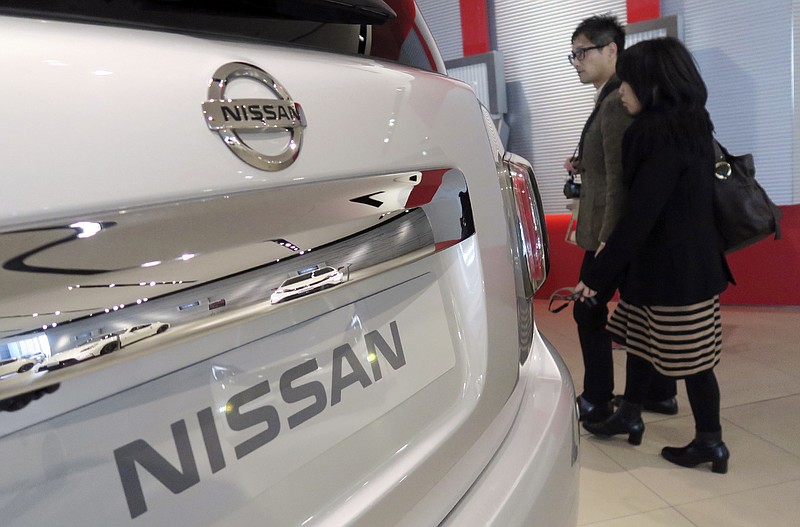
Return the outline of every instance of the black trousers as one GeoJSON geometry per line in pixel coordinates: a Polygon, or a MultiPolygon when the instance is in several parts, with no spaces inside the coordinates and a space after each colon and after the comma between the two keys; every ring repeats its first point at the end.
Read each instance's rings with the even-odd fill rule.
{"type": "MultiPolygon", "coordinates": [[[[594,404],[601,404],[612,399],[614,390],[614,371],[612,355],[612,343],[611,334],[605,329],[609,313],[607,305],[618,287],[618,283],[614,283],[609,289],[596,292],[597,303],[593,308],[583,302],[575,301],[573,309],[573,317],[576,323],[583,358],[584,368],[583,398],[594,404]]],[[[659,374],[654,370],[645,396],[650,400],[659,401],[673,397],[677,394],[675,380],[659,374]]],[[[594,262],[595,251],[586,251],[580,271],[581,281],[594,262]]]]}
{"type": "MultiPolygon", "coordinates": [[[[696,431],[701,432],[716,432],[721,430],[720,413],[720,394],[718,382],[712,368],[704,371],[684,377],[688,396],[695,421],[696,431]]],[[[664,377],[658,373],[650,362],[636,355],[628,354],[626,366],[626,387],[624,397],[626,401],[636,404],[642,404],[646,398],[653,379],[658,376],[664,377]]]]}

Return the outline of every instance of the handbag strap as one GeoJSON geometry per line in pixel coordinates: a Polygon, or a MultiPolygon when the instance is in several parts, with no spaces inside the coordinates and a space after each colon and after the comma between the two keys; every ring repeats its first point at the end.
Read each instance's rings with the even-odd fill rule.
{"type": "Polygon", "coordinates": [[[713,147],[714,149],[716,163],[717,162],[725,161],[725,157],[721,149],[719,142],[714,138],[712,138],[713,147]]]}

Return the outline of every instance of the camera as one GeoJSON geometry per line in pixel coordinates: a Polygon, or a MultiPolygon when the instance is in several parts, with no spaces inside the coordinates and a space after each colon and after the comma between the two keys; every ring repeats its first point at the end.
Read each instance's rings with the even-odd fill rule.
{"type": "Polygon", "coordinates": [[[576,199],[580,197],[581,182],[575,182],[575,176],[572,172],[568,172],[568,177],[563,188],[563,192],[566,198],[571,199],[576,199]]]}

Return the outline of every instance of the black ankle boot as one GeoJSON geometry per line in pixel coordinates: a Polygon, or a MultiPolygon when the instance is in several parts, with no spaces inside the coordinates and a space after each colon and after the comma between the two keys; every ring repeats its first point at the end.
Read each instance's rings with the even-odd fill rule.
{"type": "Polygon", "coordinates": [[[644,424],[641,418],[642,405],[638,404],[632,404],[622,399],[619,409],[610,417],[604,421],[596,423],[584,422],[583,427],[592,434],[605,437],[608,437],[619,434],[628,434],[628,442],[633,445],[640,445],[644,431],[644,424]]]}
{"type": "Polygon", "coordinates": [[[612,415],[613,411],[610,400],[600,404],[595,404],[588,401],[582,395],[577,398],[576,402],[579,410],[579,421],[584,422],[599,422],[606,419],[612,415]]]}
{"type": "Polygon", "coordinates": [[[721,437],[721,431],[709,433],[705,432],[697,432],[694,440],[685,447],[663,447],[661,454],[665,459],[675,464],[686,467],[694,467],[702,463],[712,462],[712,472],[723,474],[727,473],[728,466],[729,452],[721,437]]]}
{"type": "MultiPolygon", "coordinates": [[[[643,404],[643,410],[649,412],[657,413],[667,415],[676,415],[679,411],[677,399],[675,396],[661,400],[654,400],[646,399],[643,404]]],[[[612,404],[616,407],[618,407],[622,400],[622,396],[615,396],[612,400],[612,404]]]]}

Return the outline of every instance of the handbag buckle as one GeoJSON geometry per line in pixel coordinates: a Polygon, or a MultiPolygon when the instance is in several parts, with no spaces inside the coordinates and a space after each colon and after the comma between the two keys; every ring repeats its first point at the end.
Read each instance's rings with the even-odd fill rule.
{"type": "Polygon", "coordinates": [[[725,180],[729,178],[732,173],[732,169],[730,164],[726,161],[718,161],[715,165],[714,173],[716,178],[721,180],[725,180]]]}

